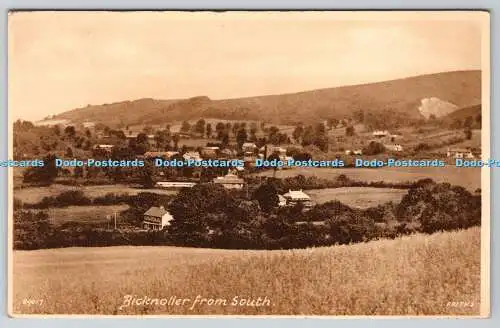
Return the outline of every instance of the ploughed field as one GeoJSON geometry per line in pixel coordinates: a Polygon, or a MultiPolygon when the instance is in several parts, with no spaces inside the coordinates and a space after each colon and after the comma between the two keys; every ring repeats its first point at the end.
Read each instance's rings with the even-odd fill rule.
{"type": "Polygon", "coordinates": [[[366,209],[367,208],[383,204],[390,201],[395,203],[399,203],[403,197],[408,191],[404,189],[382,188],[366,187],[344,187],[340,188],[329,188],[310,190],[305,191],[317,205],[325,202],[337,200],[351,207],[366,209]]]}
{"type": "MultiPolygon", "coordinates": [[[[464,187],[473,192],[478,188],[481,188],[481,168],[463,168],[452,166],[446,166],[444,167],[432,167],[420,168],[416,167],[372,168],[303,168],[299,167],[281,170],[277,170],[275,174],[276,178],[283,178],[292,177],[301,174],[305,176],[315,176],[327,179],[334,179],[341,174],[345,174],[348,178],[359,181],[368,182],[375,182],[382,181],[386,183],[400,183],[417,181],[421,179],[430,178],[439,183],[445,182],[454,185],[459,185],[464,187]]],[[[273,170],[267,170],[256,174],[264,176],[273,176],[273,170]]]]}
{"type": "Polygon", "coordinates": [[[480,228],[474,227],[463,231],[438,233],[431,235],[413,235],[390,240],[382,240],[359,244],[298,250],[272,251],[217,250],[168,247],[140,247],[74,248],[13,252],[13,314],[182,314],[193,315],[206,314],[291,315],[478,315],[480,295],[480,228]]]}

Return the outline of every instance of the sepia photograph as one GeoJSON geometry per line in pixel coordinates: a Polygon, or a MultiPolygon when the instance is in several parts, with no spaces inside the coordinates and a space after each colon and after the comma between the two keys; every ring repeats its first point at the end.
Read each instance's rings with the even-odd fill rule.
{"type": "Polygon", "coordinates": [[[500,167],[500,160],[490,159],[490,15],[484,11],[10,11],[8,18],[8,79],[9,159],[0,163],[9,172],[8,289],[10,317],[117,317],[121,316],[182,317],[420,317],[487,318],[490,314],[490,168],[500,167]]]}

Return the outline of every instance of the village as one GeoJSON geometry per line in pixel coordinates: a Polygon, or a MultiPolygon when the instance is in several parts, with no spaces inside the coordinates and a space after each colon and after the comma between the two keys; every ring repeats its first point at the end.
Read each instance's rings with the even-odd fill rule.
{"type": "MultiPolygon", "coordinates": [[[[326,120],[310,125],[274,125],[261,122],[203,119],[156,126],[139,125],[113,129],[101,124],[88,121],[76,124],[50,117],[33,125],[30,129],[42,129],[52,131],[61,143],[68,145],[64,150],[50,149],[50,152],[72,162],[80,162],[87,157],[94,162],[116,160],[135,163],[135,171],[117,168],[100,168],[87,165],[60,168],[57,180],[63,183],[77,183],[84,180],[86,184],[110,179],[131,185],[140,184],[152,191],[177,193],[181,190],[208,183],[220,186],[227,190],[249,194],[249,181],[266,172],[275,177],[281,169],[291,172],[287,175],[294,176],[295,167],[286,163],[309,163],[313,160],[328,163],[330,167],[356,167],[356,162],[367,162],[390,158],[399,160],[410,159],[441,160],[451,164],[455,159],[475,159],[481,156],[478,138],[480,130],[472,130],[466,133],[461,129],[444,128],[431,121],[423,122],[417,127],[410,126],[391,129],[371,129],[351,118],[340,120],[326,120]],[[278,166],[259,165],[259,163],[282,163],[278,166]],[[202,165],[185,165],[185,163],[206,163],[202,165]]],[[[158,206],[151,206],[142,213],[143,219],[139,225],[143,230],[160,231],[169,226],[173,218],[165,203],[158,206]]],[[[278,194],[277,208],[291,208],[300,205],[301,211],[309,211],[316,203],[307,190],[293,187],[278,194]]],[[[17,152],[17,158],[26,158],[31,156],[17,152]]],[[[114,215],[105,215],[110,219],[114,215]]]]}

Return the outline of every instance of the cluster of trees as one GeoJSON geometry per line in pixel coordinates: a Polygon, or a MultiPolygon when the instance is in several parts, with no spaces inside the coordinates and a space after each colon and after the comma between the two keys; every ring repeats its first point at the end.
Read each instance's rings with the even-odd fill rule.
{"type": "Polygon", "coordinates": [[[435,231],[461,229],[476,225],[480,225],[481,221],[481,199],[480,195],[474,195],[461,186],[453,186],[448,183],[435,184],[431,179],[423,179],[412,186],[397,207],[395,211],[396,215],[400,221],[405,222],[418,221],[421,226],[420,230],[427,233],[431,233],[435,231]]]}
{"type": "Polygon", "coordinates": [[[276,207],[278,189],[271,183],[265,183],[249,198],[214,184],[202,184],[182,190],[175,198],[145,192],[129,199],[130,209],[123,214],[132,225],[138,225],[144,212],[151,206],[166,205],[174,218],[170,226],[161,232],[127,231],[112,231],[69,223],[57,228],[49,224],[46,213],[16,209],[14,217],[14,235],[15,247],[21,249],[73,246],[96,246],[129,244],[134,245],[176,245],[202,247],[256,249],[297,248],[362,242],[378,238],[391,238],[412,232],[432,233],[438,231],[461,229],[479,225],[481,220],[481,196],[469,192],[463,188],[445,183],[437,184],[428,178],[412,185],[400,204],[388,203],[363,210],[352,208],[337,201],[317,205],[305,212],[300,204],[293,207],[276,207]]]}
{"type": "Polygon", "coordinates": [[[42,155],[52,151],[68,151],[69,148],[72,155],[76,149],[82,151],[90,151],[93,143],[93,138],[89,130],[77,132],[73,126],[69,126],[63,129],[58,126],[51,127],[43,126],[36,126],[32,123],[28,121],[17,120],[13,126],[14,159],[21,159],[26,156],[31,157],[42,155]]]}
{"type": "Polygon", "coordinates": [[[283,133],[275,126],[266,127],[265,123],[261,123],[260,129],[263,135],[259,137],[257,134],[258,130],[258,126],[254,121],[249,124],[245,122],[236,122],[232,124],[229,122],[224,123],[222,122],[218,122],[215,127],[216,138],[221,141],[222,146],[228,146],[231,135],[236,140],[239,150],[245,142],[254,142],[257,146],[261,147],[266,144],[269,143],[276,145],[287,143],[290,143],[290,137],[285,133],[283,133]]]}
{"type": "Polygon", "coordinates": [[[316,145],[321,151],[325,152],[328,151],[329,145],[329,139],[326,132],[326,126],[322,123],[317,123],[315,126],[309,125],[305,127],[301,124],[296,127],[292,135],[296,142],[300,143],[303,146],[316,145]]]}

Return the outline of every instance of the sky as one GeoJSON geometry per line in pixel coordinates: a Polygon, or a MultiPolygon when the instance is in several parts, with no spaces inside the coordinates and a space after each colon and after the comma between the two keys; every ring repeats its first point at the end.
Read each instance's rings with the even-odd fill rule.
{"type": "Polygon", "coordinates": [[[46,116],[85,106],[144,98],[169,99],[187,98],[202,95],[217,99],[287,93],[339,86],[374,82],[445,71],[481,69],[481,37],[484,32],[485,13],[435,12],[417,13],[403,12],[377,13],[360,12],[294,13],[187,13],[165,12],[26,12],[9,14],[8,74],[9,108],[12,119],[39,120],[46,116]]]}

